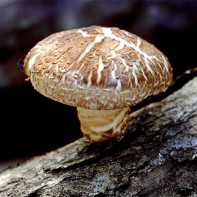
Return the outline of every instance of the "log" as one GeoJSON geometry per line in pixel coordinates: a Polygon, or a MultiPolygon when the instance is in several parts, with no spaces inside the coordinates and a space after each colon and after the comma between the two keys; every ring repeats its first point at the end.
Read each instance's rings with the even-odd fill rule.
{"type": "Polygon", "coordinates": [[[197,196],[197,77],[195,77],[181,88],[160,101],[149,104],[137,110],[130,114],[131,119],[125,136],[117,141],[113,140],[99,144],[91,144],[84,138],[80,138],[72,143],[46,154],[32,158],[24,163],[18,165],[1,172],[0,177],[0,196],[19,197],[53,196],[57,197],[68,196],[158,196],[164,197],[171,196],[188,196],[192,197],[197,196]]]}

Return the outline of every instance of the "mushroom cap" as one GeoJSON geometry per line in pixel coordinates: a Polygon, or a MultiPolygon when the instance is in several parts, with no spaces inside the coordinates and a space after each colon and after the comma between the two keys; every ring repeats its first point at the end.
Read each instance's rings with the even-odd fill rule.
{"type": "Polygon", "coordinates": [[[97,26],[91,26],[83,28],[64,31],[52,34],[35,45],[27,55],[24,61],[24,69],[35,89],[45,96],[57,101],[68,105],[92,109],[97,109],[108,110],[122,108],[135,105],[143,100],[147,97],[152,95],[156,95],[168,88],[172,80],[172,68],[168,60],[163,53],[151,44],[137,36],[124,30],[117,28],[113,28],[97,26]]]}

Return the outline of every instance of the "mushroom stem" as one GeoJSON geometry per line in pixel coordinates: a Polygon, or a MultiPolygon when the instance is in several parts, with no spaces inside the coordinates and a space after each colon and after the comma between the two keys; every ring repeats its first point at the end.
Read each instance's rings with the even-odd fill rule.
{"type": "Polygon", "coordinates": [[[81,129],[85,137],[86,136],[90,141],[91,142],[102,142],[110,139],[111,138],[116,138],[122,134],[126,129],[128,125],[129,119],[129,117],[130,107],[122,108],[123,109],[107,110],[97,110],[87,109],[79,107],[77,107],[78,115],[81,125],[81,129]]]}

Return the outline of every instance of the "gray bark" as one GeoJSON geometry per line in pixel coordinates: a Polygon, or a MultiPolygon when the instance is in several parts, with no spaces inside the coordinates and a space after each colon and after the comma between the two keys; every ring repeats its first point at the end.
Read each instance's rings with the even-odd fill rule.
{"type": "Polygon", "coordinates": [[[90,144],[84,137],[70,144],[44,155],[36,157],[22,164],[8,169],[0,174],[0,196],[8,196],[15,197],[26,196],[30,197],[41,196],[53,196],[57,197],[64,196],[155,196],[197,196],[197,76],[180,89],[161,101],[150,104],[132,113],[129,127],[127,132],[123,138],[118,141],[111,141],[100,144],[90,144]]]}

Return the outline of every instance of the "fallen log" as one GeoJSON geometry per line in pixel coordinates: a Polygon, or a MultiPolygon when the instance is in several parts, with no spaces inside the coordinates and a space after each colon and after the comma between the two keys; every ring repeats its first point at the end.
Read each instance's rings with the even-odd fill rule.
{"type": "Polygon", "coordinates": [[[110,141],[98,144],[91,144],[84,138],[79,139],[70,144],[48,153],[44,155],[35,157],[17,166],[8,169],[0,173],[0,196],[20,197],[53,196],[57,197],[64,196],[166,196],[197,196],[197,77],[195,77],[181,88],[168,96],[164,99],[150,104],[130,114],[130,121],[128,130],[123,138],[118,141],[110,141]]]}

